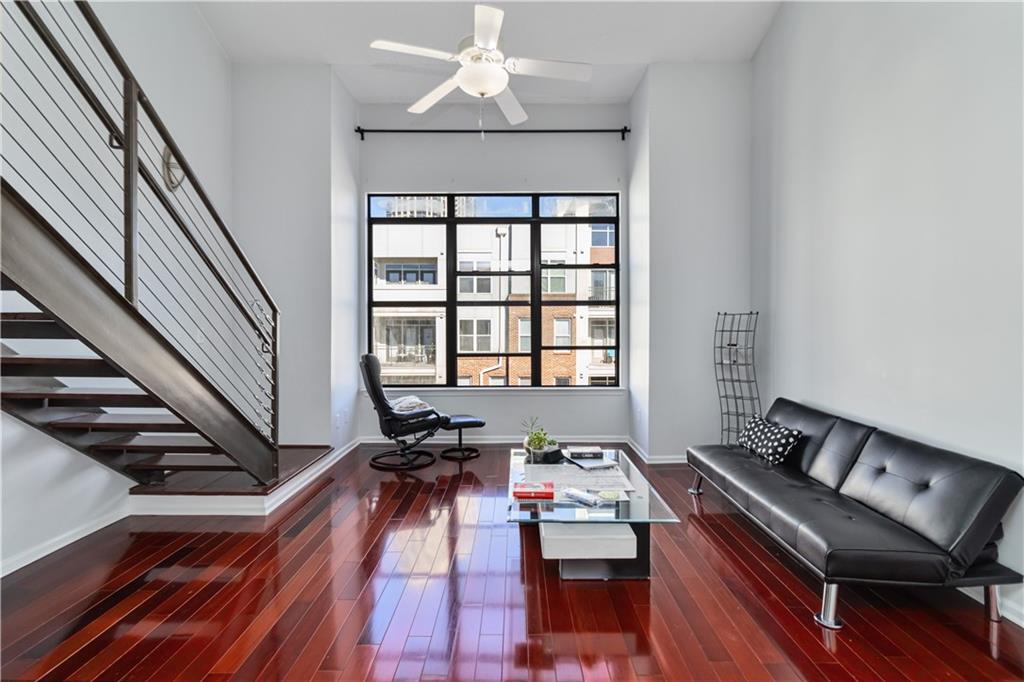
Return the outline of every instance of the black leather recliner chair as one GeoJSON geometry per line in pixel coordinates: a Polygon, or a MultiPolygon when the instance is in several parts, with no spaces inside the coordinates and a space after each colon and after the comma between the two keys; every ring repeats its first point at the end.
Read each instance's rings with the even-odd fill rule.
{"type": "Polygon", "coordinates": [[[432,407],[414,412],[395,412],[382,387],[380,362],[374,354],[364,354],[359,362],[365,386],[378,417],[382,435],[394,442],[398,448],[370,457],[370,465],[375,468],[390,471],[410,471],[424,468],[435,462],[435,454],[417,447],[448,423],[449,418],[432,407]]]}
{"type": "Polygon", "coordinates": [[[463,445],[463,430],[484,427],[486,422],[479,417],[464,414],[452,415],[441,413],[432,407],[412,412],[396,412],[382,388],[380,362],[374,354],[366,354],[361,357],[360,366],[366,388],[378,417],[382,434],[396,443],[396,449],[375,455],[370,458],[370,465],[377,469],[391,471],[410,471],[424,468],[435,462],[435,455],[427,450],[417,449],[419,445],[436,434],[439,429],[458,432],[458,445],[442,451],[441,458],[461,464],[479,456],[479,449],[463,445]]]}
{"type": "Polygon", "coordinates": [[[825,583],[821,611],[814,617],[819,624],[834,630],[842,626],[836,614],[839,584],[850,583],[959,587],[984,586],[988,619],[1000,620],[997,585],[1020,583],[1023,576],[997,562],[997,542],[1002,536],[1001,520],[1024,485],[1021,475],[1004,467],[916,442],[781,398],[767,412],[768,421],[801,430],[804,436],[782,464],[771,466],[739,445],[702,445],[688,448],[687,461],[697,474],[689,493],[699,496],[703,479],[707,479],[749,518],[825,583]]]}

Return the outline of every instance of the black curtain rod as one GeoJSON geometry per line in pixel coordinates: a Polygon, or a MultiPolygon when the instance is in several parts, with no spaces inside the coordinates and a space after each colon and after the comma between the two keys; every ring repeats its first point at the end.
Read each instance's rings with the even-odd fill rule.
{"type": "Polygon", "coordinates": [[[359,135],[361,140],[365,140],[365,134],[478,134],[482,132],[486,134],[588,134],[594,133],[605,134],[611,133],[620,135],[621,140],[625,140],[627,134],[631,132],[630,128],[626,126],[619,128],[597,129],[467,129],[375,129],[358,126],[353,131],[359,135]]]}

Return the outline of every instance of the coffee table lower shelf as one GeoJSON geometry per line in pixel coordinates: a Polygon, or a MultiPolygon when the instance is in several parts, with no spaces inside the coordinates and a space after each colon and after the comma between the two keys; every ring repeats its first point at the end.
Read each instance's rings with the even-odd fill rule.
{"type": "Polygon", "coordinates": [[[543,559],[558,560],[560,577],[565,580],[644,580],[650,578],[650,523],[567,523],[545,522],[539,524],[539,529],[543,559]]]}

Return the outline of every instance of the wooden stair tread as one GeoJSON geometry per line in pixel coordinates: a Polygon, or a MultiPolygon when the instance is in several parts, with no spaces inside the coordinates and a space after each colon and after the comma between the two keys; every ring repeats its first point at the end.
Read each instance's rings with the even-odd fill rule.
{"type": "Polygon", "coordinates": [[[74,405],[152,407],[161,406],[145,392],[137,388],[102,388],[80,387],[9,387],[3,384],[0,388],[0,395],[6,400],[50,400],[51,404],[74,405]]]}
{"type": "Polygon", "coordinates": [[[123,375],[101,358],[51,355],[5,354],[0,355],[0,365],[5,376],[38,376],[55,377],[64,376],[87,377],[119,377],[123,375]]]}
{"type": "Polygon", "coordinates": [[[12,339],[63,339],[74,338],[70,333],[47,314],[42,312],[1,312],[0,317],[0,337],[12,339]]]}
{"type": "Polygon", "coordinates": [[[60,419],[48,423],[49,427],[60,429],[80,429],[122,431],[157,432],[185,432],[192,431],[193,427],[172,415],[150,414],[128,414],[99,413],[83,416],[60,419]]]}
{"type": "Polygon", "coordinates": [[[241,468],[225,455],[209,455],[203,456],[180,454],[165,454],[140,460],[126,465],[125,469],[138,470],[183,471],[226,472],[241,471],[241,468]]]}
{"type": "Polygon", "coordinates": [[[92,450],[103,451],[120,451],[166,453],[216,453],[220,452],[219,448],[197,435],[158,435],[154,436],[142,435],[134,435],[108,441],[95,446],[92,450]]]}

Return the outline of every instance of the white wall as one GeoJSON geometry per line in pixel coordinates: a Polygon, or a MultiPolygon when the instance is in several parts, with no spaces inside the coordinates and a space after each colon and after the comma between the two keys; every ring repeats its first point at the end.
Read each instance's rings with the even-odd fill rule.
{"type": "Polygon", "coordinates": [[[634,141],[631,199],[639,204],[630,210],[638,221],[629,277],[634,290],[630,303],[640,309],[631,331],[636,336],[630,347],[634,370],[648,374],[631,377],[631,420],[634,438],[652,460],[683,459],[686,446],[720,440],[719,408],[710,351],[716,312],[750,310],[750,265],[751,64],[716,64],[652,64],[633,101],[633,125],[643,132],[634,141]]]}
{"type": "Polygon", "coordinates": [[[168,2],[96,2],[92,7],[202,183],[225,222],[232,226],[231,91],[231,67],[220,45],[194,3],[168,2]]]}
{"type": "Polygon", "coordinates": [[[128,488],[135,483],[5,413],[2,417],[2,541],[0,547],[3,575],[7,574],[85,535],[128,515],[128,488]]]}
{"type": "MultiPolygon", "coordinates": [[[[771,394],[799,400],[934,444],[1022,471],[1022,133],[1022,7],[1018,4],[855,4],[784,4],[755,60],[754,299],[771,323],[768,349],[771,394]]],[[[1018,571],[1024,570],[1024,504],[1019,498],[1010,512],[1000,560],[1018,571]]],[[[1006,610],[1020,622],[1024,616],[1024,590],[1006,589],[1006,610]]]]}
{"type": "Polygon", "coordinates": [[[290,66],[235,65],[233,76],[234,125],[233,130],[235,234],[281,311],[280,352],[280,441],[284,443],[325,444],[331,442],[331,285],[333,188],[332,183],[332,97],[333,73],[328,65],[290,66]]]}
{"type": "Polygon", "coordinates": [[[360,383],[358,361],[360,350],[361,290],[363,262],[358,246],[362,229],[362,198],[358,190],[359,140],[352,132],[358,117],[358,107],[337,77],[332,75],[331,84],[332,105],[331,120],[331,374],[332,445],[343,448],[357,437],[356,405],[360,383]]]}
{"type": "Polygon", "coordinates": [[[650,75],[646,72],[630,101],[630,128],[628,170],[629,237],[631,246],[626,274],[629,284],[629,341],[628,350],[631,370],[628,377],[629,395],[629,433],[636,448],[645,453],[650,452],[650,327],[651,293],[650,289],[651,241],[651,215],[650,176],[651,156],[650,75]]]}
{"type": "MultiPolygon", "coordinates": [[[[360,145],[361,193],[375,192],[544,191],[621,191],[620,220],[620,255],[624,263],[628,257],[627,145],[617,135],[493,135],[482,142],[476,135],[369,135],[360,145]]],[[[473,433],[476,438],[517,437],[521,432],[520,423],[525,416],[539,415],[547,429],[558,436],[625,437],[629,432],[626,391],[622,388],[566,392],[555,389],[478,389],[471,392],[440,389],[414,391],[445,412],[475,414],[487,418],[487,428],[473,433]]],[[[472,128],[477,126],[478,108],[474,105],[440,105],[421,117],[413,116],[397,105],[365,105],[360,108],[360,125],[369,128],[472,128]]],[[[618,128],[626,123],[628,108],[624,105],[527,105],[530,120],[523,127],[552,128],[581,127],[618,128]]],[[[379,439],[381,433],[367,396],[359,392],[359,435],[379,439]]],[[[485,127],[505,127],[495,106],[485,108],[485,127]]],[[[628,316],[624,305],[620,329],[623,343],[628,343],[628,316]]],[[[360,320],[360,349],[366,346],[365,309],[360,320]]],[[[360,269],[363,280],[361,300],[365,300],[365,249],[360,269]]],[[[629,377],[625,361],[619,369],[623,377],[629,377]]],[[[629,294],[626,286],[620,293],[624,300],[629,294]]]]}
{"type": "MultiPolygon", "coordinates": [[[[227,60],[195,7],[187,3],[94,3],[94,9],[196,171],[222,215],[230,223],[230,71],[227,60]]],[[[2,419],[3,433],[0,460],[2,471],[2,535],[0,558],[4,574],[127,514],[128,490],[132,482],[5,414],[2,419]]]]}

